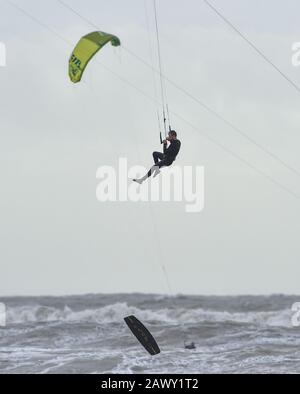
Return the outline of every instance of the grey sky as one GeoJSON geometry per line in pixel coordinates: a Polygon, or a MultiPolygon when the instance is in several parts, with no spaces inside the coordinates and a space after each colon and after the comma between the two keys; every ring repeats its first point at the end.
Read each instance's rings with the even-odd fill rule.
{"type": "MultiPolygon", "coordinates": [[[[300,201],[203,136],[201,130],[257,168],[300,195],[299,177],[271,158],[172,86],[167,85],[171,110],[196,125],[198,132],[173,114],[173,123],[184,145],[177,165],[205,165],[206,177],[206,206],[202,213],[189,215],[184,212],[184,203],[151,204],[158,230],[154,229],[149,204],[100,204],[95,197],[97,168],[102,165],[116,165],[119,157],[127,157],[130,165],[151,165],[151,151],[159,149],[155,104],[95,62],[91,63],[80,86],[71,85],[67,76],[67,61],[73,47],[3,0],[0,4],[0,39],[7,47],[7,68],[0,68],[1,165],[0,230],[0,295],[31,294],[59,294],[105,292],[167,292],[158,259],[158,240],[162,244],[165,263],[174,292],[208,294],[273,293],[298,293],[300,273],[299,219],[300,201]]],[[[168,77],[212,108],[294,168],[300,169],[299,147],[300,95],[200,0],[158,0],[164,68],[168,77]]],[[[300,68],[292,67],[292,43],[300,40],[299,18],[300,8],[299,1],[211,0],[213,4],[271,59],[283,72],[300,86],[300,68]]],[[[104,30],[118,35],[124,46],[149,62],[149,45],[144,0],[89,0],[85,1],[65,0],[75,9],[104,30]]],[[[74,45],[81,36],[95,29],[54,0],[14,0],[16,4],[74,45]]],[[[150,96],[154,96],[151,71],[124,50],[117,51],[107,47],[96,59],[150,96]]],[[[150,0],[146,0],[150,23],[150,36],[154,39],[153,15],[150,0]]]]}

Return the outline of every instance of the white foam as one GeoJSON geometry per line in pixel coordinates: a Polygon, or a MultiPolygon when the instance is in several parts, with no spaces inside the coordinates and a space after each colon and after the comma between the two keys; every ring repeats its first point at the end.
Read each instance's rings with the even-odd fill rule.
{"type": "Polygon", "coordinates": [[[109,323],[120,322],[125,316],[133,314],[144,321],[153,322],[158,322],[168,324],[188,323],[189,324],[205,322],[227,322],[246,323],[260,325],[291,327],[291,310],[252,312],[238,312],[234,313],[226,311],[204,310],[206,309],[187,309],[179,308],[173,309],[145,310],[130,306],[126,303],[116,303],[96,309],[86,309],[79,311],[74,311],[67,305],[61,309],[53,307],[40,306],[42,305],[7,308],[7,324],[31,322],[52,322],[56,321],[71,322],[86,322],[109,323]]]}

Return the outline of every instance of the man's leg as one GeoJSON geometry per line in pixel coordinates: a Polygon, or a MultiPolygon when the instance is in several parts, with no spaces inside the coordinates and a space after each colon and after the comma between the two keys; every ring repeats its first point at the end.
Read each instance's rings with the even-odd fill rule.
{"type": "Polygon", "coordinates": [[[164,158],[164,154],[161,152],[153,152],[153,157],[155,165],[153,166],[145,176],[139,179],[134,179],[134,182],[140,183],[140,184],[144,182],[147,179],[151,177],[154,172],[155,176],[156,176],[159,174],[160,170],[160,164],[163,160],[164,158]]]}
{"type": "Polygon", "coordinates": [[[164,167],[170,166],[172,164],[167,161],[167,160],[163,158],[164,156],[164,155],[158,152],[156,152],[160,154],[160,157],[162,157],[162,159],[156,163],[156,165],[151,168],[147,175],[147,178],[151,177],[151,176],[153,173],[155,177],[156,176],[160,173],[160,169],[164,167]]]}
{"type": "Polygon", "coordinates": [[[168,167],[172,165],[174,163],[164,158],[164,154],[163,154],[160,152],[154,152],[153,155],[154,160],[156,164],[152,167],[151,168],[147,174],[142,178],[138,179],[134,179],[133,181],[138,183],[141,184],[146,180],[152,176],[154,173],[154,177],[155,177],[160,174],[160,169],[164,167],[168,167]]]}
{"type": "Polygon", "coordinates": [[[151,177],[153,173],[155,173],[160,170],[158,169],[160,168],[159,165],[154,165],[148,172],[145,176],[139,179],[135,180],[134,181],[141,184],[142,183],[146,180],[151,177]]]}
{"type": "Polygon", "coordinates": [[[172,163],[164,159],[160,161],[159,160],[157,164],[152,167],[151,168],[147,174],[142,178],[134,181],[141,184],[146,180],[152,176],[154,173],[154,177],[155,177],[160,174],[160,170],[161,168],[170,166],[172,163]]]}
{"type": "Polygon", "coordinates": [[[156,177],[160,172],[160,166],[158,165],[162,162],[158,162],[160,163],[158,164],[153,166],[145,176],[139,179],[134,179],[133,181],[138,183],[141,184],[149,178],[154,174],[156,177]]]}
{"type": "Polygon", "coordinates": [[[153,152],[153,157],[155,165],[156,164],[158,164],[158,162],[164,159],[164,154],[160,152],[153,152]]]}

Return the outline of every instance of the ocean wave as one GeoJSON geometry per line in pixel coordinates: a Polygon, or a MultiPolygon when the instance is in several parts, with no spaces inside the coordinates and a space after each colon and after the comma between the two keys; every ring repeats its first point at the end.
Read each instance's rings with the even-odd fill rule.
{"type": "Polygon", "coordinates": [[[249,312],[240,312],[234,313],[226,311],[219,311],[202,309],[167,308],[155,310],[143,309],[131,306],[124,302],[111,304],[97,309],[89,309],[75,310],[67,305],[61,308],[38,305],[32,306],[24,306],[12,307],[7,309],[7,324],[15,324],[37,322],[53,322],[57,321],[66,322],[84,322],[107,323],[119,323],[126,316],[131,315],[135,315],[142,320],[149,323],[172,324],[190,324],[206,322],[214,322],[223,323],[228,322],[272,326],[291,327],[291,317],[292,313],[290,310],[249,312]]]}

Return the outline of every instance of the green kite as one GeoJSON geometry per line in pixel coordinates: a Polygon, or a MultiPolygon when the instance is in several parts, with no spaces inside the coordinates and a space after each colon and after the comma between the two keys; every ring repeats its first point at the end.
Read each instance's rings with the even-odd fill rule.
{"type": "Polygon", "coordinates": [[[83,74],[87,66],[90,61],[101,48],[103,48],[107,43],[111,42],[112,46],[117,47],[121,45],[120,39],[116,36],[98,31],[100,32],[93,32],[81,38],[74,50],[70,58],[69,63],[69,76],[72,82],[76,83],[80,82],[83,74]]]}

